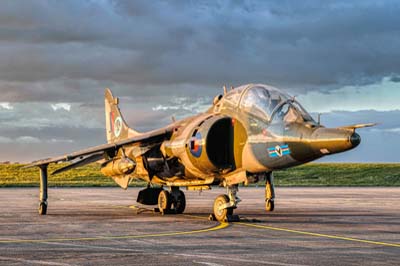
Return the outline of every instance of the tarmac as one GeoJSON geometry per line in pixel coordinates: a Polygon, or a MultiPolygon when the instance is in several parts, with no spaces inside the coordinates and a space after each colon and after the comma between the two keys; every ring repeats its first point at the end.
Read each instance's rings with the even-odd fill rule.
{"type": "Polygon", "coordinates": [[[163,215],[152,212],[150,206],[141,206],[135,203],[139,188],[130,188],[126,191],[118,188],[49,188],[48,215],[39,216],[37,212],[39,188],[0,188],[0,265],[52,265],[59,266],[82,265],[276,265],[284,266],[299,265],[400,265],[400,188],[276,188],[275,212],[264,212],[264,188],[255,188],[240,188],[238,196],[243,200],[235,211],[241,218],[241,222],[223,223],[208,220],[215,197],[226,192],[221,188],[214,188],[210,191],[185,191],[188,207],[183,215],[163,215]]]}

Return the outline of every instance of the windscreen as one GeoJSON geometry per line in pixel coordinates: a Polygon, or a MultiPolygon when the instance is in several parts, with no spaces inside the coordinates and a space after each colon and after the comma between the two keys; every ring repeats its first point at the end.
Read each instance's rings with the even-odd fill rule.
{"type": "Polygon", "coordinates": [[[314,122],[313,118],[309,115],[305,109],[297,102],[292,100],[288,100],[280,106],[275,110],[272,116],[272,123],[277,123],[282,122],[286,123],[301,122],[314,122]]]}
{"type": "Polygon", "coordinates": [[[264,120],[269,121],[273,113],[274,109],[278,106],[283,102],[287,101],[288,99],[285,95],[276,90],[265,88],[267,87],[255,86],[246,91],[241,101],[241,108],[245,111],[264,120]]]}

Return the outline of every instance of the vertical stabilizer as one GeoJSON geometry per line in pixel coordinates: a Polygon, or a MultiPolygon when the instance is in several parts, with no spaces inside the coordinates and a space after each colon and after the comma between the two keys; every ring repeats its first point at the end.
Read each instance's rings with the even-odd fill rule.
{"type": "Polygon", "coordinates": [[[113,96],[111,90],[107,88],[105,91],[105,109],[106,127],[107,143],[113,143],[117,141],[122,140],[139,135],[139,133],[128,127],[124,119],[118,106],[119,102],[118,98],[113,96]]]}

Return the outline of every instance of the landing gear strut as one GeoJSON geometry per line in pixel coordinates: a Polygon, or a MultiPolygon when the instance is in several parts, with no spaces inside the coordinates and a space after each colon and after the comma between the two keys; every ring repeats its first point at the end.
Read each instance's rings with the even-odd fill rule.
{"type": "Polygon", "coordinates": [[[227,186],[227,195],[225,194],[220,195],[215,199],[213,209],[213,214],[216,220],[223,222],[229,220],[230,220],[231,216],[233,216],[233,210],[237,208],[237,204],[242,200],[237,196],[238,189],[238,185],[235,185],[231,186],[227,186]]]}
{"type": "Polygon", "coordinates": [[[265,208],[267,212],[272,212],[274,209],[275,192],[274,183],[274,179],[273,174],[272,172],[268,172],[266,176],[265,195],[265,208]]]}
{"type": "Polygon", "coordinates": [[[158,198],[158,205],[159,211],[163,214],[167,214],[171,213],[180,214],[184,212],[186,205],[186,200],[184,192],[177,187],[171,187],[171,191],[164,190],[160,191],[158,198]]]}
{"type": "Polygon", "coordinates": [[[47,201],[48,195],[47,190],[48,192],[48,181],[47,169],[48,165],[41,165],[40,168],[40,192],[39,199],[40,201],[38,211],[40,215],[46,215],[47,213],[47,201]]]}

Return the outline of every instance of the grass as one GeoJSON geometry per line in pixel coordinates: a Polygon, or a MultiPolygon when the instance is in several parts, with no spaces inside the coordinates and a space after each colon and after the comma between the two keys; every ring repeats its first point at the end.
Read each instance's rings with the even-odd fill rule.
{"type": "Polygon", "coordinates": [[[400,186],[400,163],[385,164],[377,163],[370,164],[350,163],[312,163],[292,168],[285,170],[274,172],[275,182],[276,186],[400,186]]]}
{"type": "MultiPolygon", "coordinates": [[[[107,187],[112,186],[117,186],[112,179],[101,174],[99,165],[95,164],[91,164],[86,166],[78,168],[55,175],[48,178],[49,186],[78,187],[95,186],[99,187],[103,186],[107,187]]],[[[0,187],[34,187],[39,186],[39,168],[36,167],[32,168],[23,169],[21,164],[11,164],[7,165],[0,165],[0,187]]],[[[51,164],[49,167],[49,173],[65,165],[57,165],[51,164]]]]}
{"type": "MultiPolygon", "coordinates": [[[[276,186],[400,186],[400,163],[386,164],[331,163],[312,163],[301,166],[274,172],[276,186]]],[[[112,179],[101,174],[98,164],[91,164],[89,165],[49,177],[49,186],[56,187],[106,187],[117,186],[112,179]]],[[[23,169],[21,164],[0,165],[0,187],[37,187],[39,184],[39,173],[38,168],[23,169]]],[[[130,186],[144,186],[145,183],[141,181],[133,181],[130,186]]],[[[62,166],[63,165],[49,165],[49,173],[62,166]]],[[[264,185],[264,181],[260,181],[259,185],[264,185]]]]}

